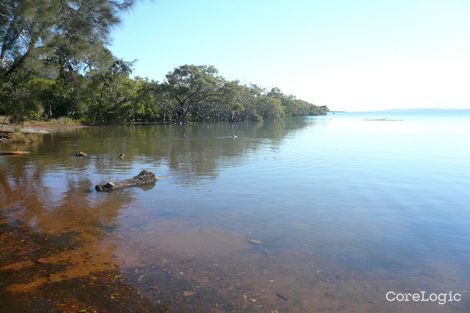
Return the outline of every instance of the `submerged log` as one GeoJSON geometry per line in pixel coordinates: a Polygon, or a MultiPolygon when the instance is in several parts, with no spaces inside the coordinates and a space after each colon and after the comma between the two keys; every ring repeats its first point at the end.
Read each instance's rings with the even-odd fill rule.
{"type": "Polygon", "coordinates": [[[144,185],[156,182],[157,178],[156,178],[155,174],[150,171],[146,170],[142,170],[138,175],[129,179],[115,182],[110,182],[103,184],[99,184],[95,186],[96,191],[109,191],[126,187],[130,187],[144,185]]]}
{"type": "Polygon", "coordinates": [[[28,154],[31,152],[25,151],[0,151],[0,155],[23,155],[28,154]]]}

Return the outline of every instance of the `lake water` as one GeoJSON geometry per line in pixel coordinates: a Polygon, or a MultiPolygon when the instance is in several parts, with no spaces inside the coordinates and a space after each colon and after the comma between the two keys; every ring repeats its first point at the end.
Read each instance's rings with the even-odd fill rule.
{"type": "Polygon", "coordinates": [[[470,112],[422,112],[338,113],[326,116],[289,119],[283,122],[141,126],[131,127],[89,127],[44,136],[42,142],[28,148],[32,153],[28,156],[0,158],[0,312],[277,312],[470,312],[470,112]],[[163,177],[154,185],[101,193],[93,191],[96,183],[129,178],[143,169],[148,169],[163,177]],[[441,305],[435,302],[387,302],[387,291],[401,292],[460,293],[463,301],[441,305]],[[85,151],[90,157],[74,158],[75,151],[85,151]]]}

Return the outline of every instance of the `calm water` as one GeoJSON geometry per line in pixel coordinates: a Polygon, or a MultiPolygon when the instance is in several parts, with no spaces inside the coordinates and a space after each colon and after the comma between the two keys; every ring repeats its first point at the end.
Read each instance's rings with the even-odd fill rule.
{"type": "Polygon", "coordinates": [[[341,113],[269,123],[172,125],[85,128],[46,136],[24,157],[0,157],[0,312],[136,312],[470,312],[470,112],[384,112],[378,113],[341,113]],[[398,292],[460,292],[463,298],[461,303],[389,303],[384,296],[390,290],[398,292]],[[105,193],[94,192],[94,185],[105,181],[124,179],[135,175],[142,169],[148,169],[165,178],[150,186],[105,193]],[[86,151],[88,158],[73,158],[75,151],[86,151]],[[121,153],[127,154],[123,160],[116,157],[121,153]]]}

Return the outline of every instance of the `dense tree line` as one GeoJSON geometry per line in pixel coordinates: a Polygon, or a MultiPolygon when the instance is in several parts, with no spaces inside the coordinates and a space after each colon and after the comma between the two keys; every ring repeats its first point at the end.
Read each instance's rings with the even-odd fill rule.
{"type": "Polygon", "coordinates": [[[255,85],[248,86],[224,79],[213,66],[182,65],[169,73],[163,83],[143,78],[131,78],[132,64],[114,57],[107,47],[111,28],[119,22],[119,12],[132,6],[133,1],[99,0],[92,1],[44,0],[4,0],[0,6],[0,115],[9,115],[14,122],[20,122],[26,119],[47,119],[65,116],[87,122],[106,123],[110,122],[197,121],[232,121],[274,119],[293,116],[325,114],[328,109],[323,106],[317,106],[284,94],[277,88],[266,90],[255,85]]]}

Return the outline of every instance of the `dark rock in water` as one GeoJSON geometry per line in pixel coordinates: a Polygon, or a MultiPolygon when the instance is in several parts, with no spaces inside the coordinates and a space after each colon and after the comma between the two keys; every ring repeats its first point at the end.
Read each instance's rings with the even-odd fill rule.
{"type": "Polygon", "coordinates": [[[77,157],[87,157],[88,155],[84,152],[76,152],[75,155],[77,157]]]}
{"type": "Polygon", "coordinates": [[[158,179],[155,174],[147,170],[143,170],[136,176],[129,179],[116,182],[108,182],[104,184],[99,184],[95,186],[95,191],[109,191],[126,187],[138,186],[153,183],[158,179]]]}
{"type": "Polygon", "coordinates": [[[289,300],[287,296],[280,293],[281,292],[276,292],[276,296],[281,299],[285,301],[288,301],[289,300]]]}

